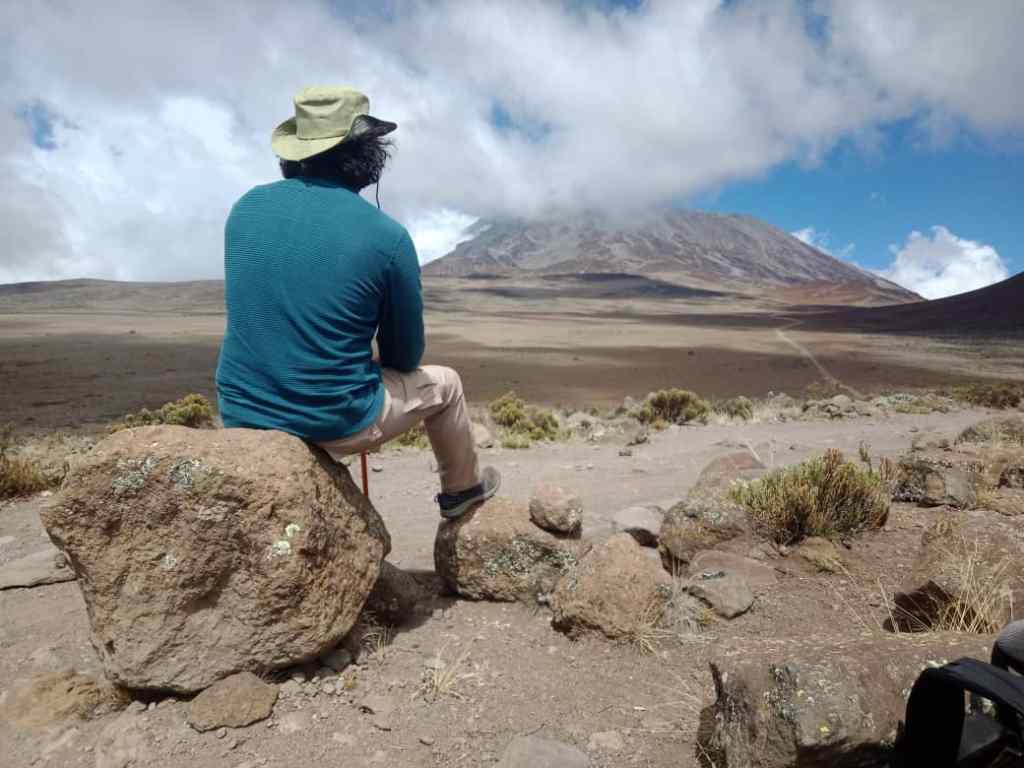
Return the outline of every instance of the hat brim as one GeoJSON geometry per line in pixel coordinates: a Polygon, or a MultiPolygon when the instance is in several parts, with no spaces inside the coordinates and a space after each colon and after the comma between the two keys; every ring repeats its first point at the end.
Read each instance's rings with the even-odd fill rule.
{"type": "Polygon", "coordinates": [[[282,159],[292,161],[301,161],[326,151],[346,141],[379,137],[392,132],[398,127],[396,123],[382,120],[368,115],[361,115],[356,118],[348,133],[343,136],[318,139],[302,139],[297,136],[296,121],[294,117],[287,119],[273,130],[271,143],[274,153],[282,159]]]}

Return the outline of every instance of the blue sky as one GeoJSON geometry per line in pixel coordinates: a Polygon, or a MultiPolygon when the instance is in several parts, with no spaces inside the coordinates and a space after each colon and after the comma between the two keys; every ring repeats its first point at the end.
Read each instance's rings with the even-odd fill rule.
{"type": "Polygon", "coordinates": [[[763,178],[733,183],[694,198],[691,203],[708,210],[745,213],[762,218],[789,232],[811,227],[827,238],[827,246],[866,267],[882,270],[892,259],[891,246],[902,246],[911,230],[925,232],[934,226],[944,226],[963,238],[993,245],[1014,274],[1024,269],[1024,154],[1019,147],[960,142],[948,147],[918,146],[901,125],[885,126],[883,146],[870,152],[846,142],[828,154],[819,165],[808,167],[792,161],[770,171],[763,178]]]}
{"type": "Polygon", "coordinates": [[[597,210],[626,216],[673,204],[751,214],[931,297],[978,287],[1023,269],[1021,201],[1024,197],[1024,3],[1014,0],[962,3],[928,0],[488,0],[299,1],[288,5],[261,0],[208,4],[197,14],[182,3],[97,1],[89,4],[0,4],[0,228],[7,237],[0,259],[0,282],[87,276],[121,279],[183,279],[220,277],[223,220],[234,201],[253,185],[273,180],[277,169],[268,141],[271,129],[292,112],[291,96],[309,83],[348,83],[369,93],[372,113],[398,122],[396,151],[380,191],[385,210],[408,227],[424,262],[445,254],[478,217],[550,217],[597,210]]]}

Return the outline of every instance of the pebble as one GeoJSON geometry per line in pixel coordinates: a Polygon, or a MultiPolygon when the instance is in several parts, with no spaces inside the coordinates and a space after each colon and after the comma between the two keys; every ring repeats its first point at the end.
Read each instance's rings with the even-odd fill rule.
{"type": "Polygon", "coordinates": [[[218,739],[222,739],[226,738],[227,734],[227,729],[224,727],[220,727],[216,732],[216,736],[218,739]]]}
{"type": "Polygon", "coordinates": [[[424,735],[419,737],[419,741],[423,744],[427,746],[431,746],[435,743],[435,739],[433,737],[424,735]]]}
{"type": "Polygon", "coordinates": [[[143,702],[137,700],[132,702],[127,708],[128,711],[133,714],[140,714],[146,711],[147,707],[143,702]]]}
{"type": "Polygon", "coordinates": [[[376,473],[380,473],[384,471],[384,469],[383,465],[377,464],[373,465],[372,464],[371,470],[376,473]]]}

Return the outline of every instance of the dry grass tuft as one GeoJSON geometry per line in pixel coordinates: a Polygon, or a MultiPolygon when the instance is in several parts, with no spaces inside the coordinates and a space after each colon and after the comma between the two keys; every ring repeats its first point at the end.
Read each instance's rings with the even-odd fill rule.
{"type": "Polygon", "coordinates": [[[745,397],[742,396],[734,398],[712,402],[710,407],[712,412],[717,415],[731,420],[750,421],[754,419],[755,415],[755,407],[753,401],[745,397]]]}
{"type": "Polygon", "coordinates": [[[13,425],[6,425],[0,429],[0,499],[12,498],[37,493],[55,486],[59,483],[59,478],[49,475],[34,461],[14,454],[13,425]]]}
{"type": "Polygon", "coordinates": [[[966,385],[958,388],[954,391],[955,396],[962,401],[975,406],[999,409],[1011,409],[1019,407],[1024,397],[1024,384],[1019,383],[1002,382],[998,383],[978,383],[966,385]]]}
{"type": "Polygon", "coordinates": [[[684,424],[692,422],[706,423],[711,412],[711,405],[692,391],[680,389],[667,389],[651,393],[636,414],[638,420],[656,427],[669,424],[684,424]]]}
{"type": "Polygon", "coordinates": [[[463,651],[448,661],[445,657],[446,647],[444,646],[437,651],[430,669],[425,671],[418,690],[413,694],[413,698],[422,698],[428,701],[433,702],[445,697],[451,697],[461,700],[465,698],[457,689],[460,683],[477,675],[473,673],[463,672],[464,666],[469,654],[470,648],[468,645],[463,651]]]}
{"type": "Polygon", "coordinates": [[[360,648],[369,655],[370,659],[379,664],[384,662],[387,651],[393,640],[394,634],[394,628],[379,621],[376,615],[370,611],[364,611],[361,615],[356,629],[358,633],[360,648]]]}
{"type": "Polygon", "coordinates": [[[110,426],[108,432],[112,433],[125,429],[144,426],[173,425],[197,428],[209,428],[214,426],[214,413],[211,404],[203,395],[191,393],[176,401],[166,403],[155,411],[144,408],[136,413],[126,415],[123,421],[110,426]]]}
{"type": "Polygon", "coordinates": [[[642,655],[649,655],[654,653],[661,641],[674,637],[672,631],[664,625],[666,614],[667,604],[664,599],[653,599],[643,610],[636,624],[626,635],[624,639],[625,643],[642,655]]]}
{"type": "Polygon", "coordinates": [[[489,403],[489,412],[495,424],[501,431],[501,442],[505,448],[528,448],[534,441],[563,439],[565,436],[559,425],[558,420],[551,411],[534,406],[529,405],[514,392],[509,392],[489,403]]]}
{"type": "Polygon", "coordinates": [[[753,521],[777,543],[789,545],[811,536],[830,538],[880,527],[887,520],[890,504],[890,491],[882,477],[871,469],[844,460],[842,453],[831,449],[825,455],[786,469],[776,471],[760,479],[733,489],[732,498],[747,509],[753,521]]]}
{"type": "Polygon", "coordinates": [[[956,444],[977,444],[992,447],[1019,447],[1024,446],[1024,417],[1014,417],[1010,417],[990,419],[975,424],[961,432],[956,440],[956,444]]]}
{"type": "Polygon", "coordinates": [[[430,442],[424,427],[420,424],[402,434],[393,440],[392,444],[398,447],[422,450],[430,447],[430,442]]]}

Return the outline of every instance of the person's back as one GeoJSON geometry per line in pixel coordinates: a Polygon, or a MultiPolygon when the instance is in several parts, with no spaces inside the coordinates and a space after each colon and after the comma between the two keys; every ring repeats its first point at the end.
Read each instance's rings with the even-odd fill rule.
{"type": "Polygon", "coordinates": [[[372,354],[372,342],[382,318],[382,309],[388,302],[402,301],[403,327],[381,328],[382,365],[408,371],[418,366],[424,343],[418,290],[418,263],[406,230],[357,194],[337,184],[318,179],[292,178],[252,189],[234,206],[225,229],[225,296],[228,322],[217,375],[221,415],[226,426],[256,426],[284,431],[312,441],[334,440],[362,430],[376,418],[382,405],[381,371],[372,354]]]}
{"type": "Polygon", "coordinates": [[[225,227],[225,292],[227,327],[217,372],[218,401],[224,426],[282,430],[318,445],[336,459],[370,449],[423,423],[437,459],[442,491],[437,498],[442,516],[458,517],[499,490],[500,474],[492,468],[480,471],[461,382],[457,372],[442,366],[419,367],[424,349],[423,309],[418,258],[406,229],[361,198],[358,191],[378,181],[387,160],[389,143],[381,138],[397,126],[370,116],[368,98],[350,88],[327,87],[305,88],[295,99],[296,116],[277,126],[271,142],[286,180],[254,188],[234,205],[225,227]],[[379,351],[379,363],[372,358],[374,337],[379,351]]]}

